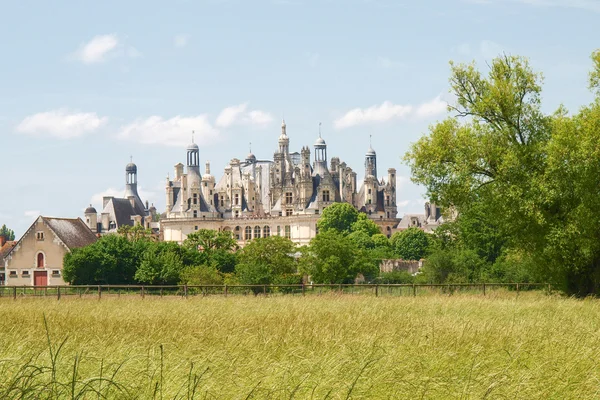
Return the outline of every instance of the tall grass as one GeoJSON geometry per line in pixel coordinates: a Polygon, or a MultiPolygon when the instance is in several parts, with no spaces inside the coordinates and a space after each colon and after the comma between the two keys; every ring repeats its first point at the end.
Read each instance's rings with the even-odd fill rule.
{"type": "Polygon", "coordinates": [[[475,295],[379,298],[359,296],[282,297],[144,298],[64,299],[60,300],[28,298],[0,301],[0,399],[230,399],[265,398],[279,399],[416,398],[520,398],[591,399],[600,397],[600,303],[595,300],[578,300],[553,297],[537,292],[518,295],[502,293],[486,297],[475,295]]]}

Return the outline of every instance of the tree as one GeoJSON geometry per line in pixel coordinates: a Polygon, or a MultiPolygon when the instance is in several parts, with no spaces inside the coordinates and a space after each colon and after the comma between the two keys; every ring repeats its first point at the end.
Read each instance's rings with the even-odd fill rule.
{"type": "Polygon", "coordinates": [[[397,255],[403,259],[408,260],[419,260],[424,257],[427,253],[429,245],[429,237],[424,231],[416,227],[411,227],[401,232],[397,232],[392,235],[390,241],[397,255]]]}
{"type": "Polygon", "coordinates": [[[235,268],[236,274],[241,284],[269,284],[273,283],[276,277],[287,274],[293,274],[297,272],[297,266],[293,255],[296,251],[296,246],[291,240],[280,236],[272,236],[268,237],[254,239],[241,249],[238,255],[238,263],[235,268]]]}
{"type": "Polygon", "coordinates": [[[372,220],[368,218],[367,214],[363,213],[358,213],[357,219],[351,226],[351,232],[365,232],[368,236],[372,236],[377,234],[381,234],[381,231],[378,225],[375,224],[372,220]]]}
{"type": "Polygon", "coordinates": [[[364,250],[360,249],[352,239],[333,229],[324,232],[320,232],[316,237],[312,239],[309,248],[306,249],[302,259],[303,270],[311,276],[312,280],[316,283],[352,283],[360,272],[367,277],[372,277],[379,271],[377,266],[364,250]]]}
{"type": "Polygon", "coordinates": [[[200,265],[198,266],[194,266],[188,267],[183,270],[180,275],[180,283],[190,285],[223,285],[223,277],[221,273],[215,268],[210,266],[204,265],[200,265]]]}
{"type": "Polygon", "coordinates": [[[142,257],[140,264],[135,273],[135,278],[139,283],[169,285],[174,285],[179,283],[181,274],[185,268],[184,257],[183,253],[187,250],[174,242],[158,242],[147,248],[142,257]]]}
{"type": "Polygon", "coordinates": [[[208,229],[201,229],[193,233],[189,234],[183,244],[184,247],[200,252],[201,258],[200,264],[205,264],[213,267],[224,273],[233,272],[237,261],[235,252],[238,248],[237,243],[230,232],[212,230],[208,229]]]}
{"type": "Polygon", "coordinates": [[[15,240],[15,236],[14,231],[6,227],[7,226],[3,224],[1,228],[0,229],[0,236],[4,236],[5,237],[7,241],[13,241],[15,240]]]}
{"type": "MultiPolygon", "coordinates": [[[[600,293],[600,216],[597,211],[600,204],[598,193],[600,170],[597,160],[600,140],[600,53],[592,54],[594,69],[590,75],[590,87],[597,95],[595,102],[571,116],[562,107],[550,116],[541,112],[541,76],[531,70],[525,58],[506,56],[493,59],[488,76],[484,76],[471,65],[452,65],[451,84],[457,103],[448,107],[457,114],[433,126],[427,135],[414,144],[405,158],[411,167],[414,182],[425,185],[429,198],[444,207],[454,207],[460,216],[479,206],[485,211],[485,224],[493,229],[504,242],[501,246],[533,261],[534,272],[563,289],[567,293],[581,296],[600,293]]],[[[489,253],[498,259],[496,249],[489,253]]]]}
{"type": "Polygon", "coordinates": [[[334,229],[344,234],[348,234],[351,232],[353,224],[358,221],[359,215],[358,211],[349,203],[341,202],[343,203],[335,203],[328,206],[324,209],[317,223],[318,228],[321,233],[330,229],[334,229]]]}

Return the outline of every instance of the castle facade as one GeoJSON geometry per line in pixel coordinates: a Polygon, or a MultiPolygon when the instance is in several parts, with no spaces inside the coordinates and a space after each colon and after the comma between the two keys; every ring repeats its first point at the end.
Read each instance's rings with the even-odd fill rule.
{"type": "Polygon", "coordinates": [[[317,233],[317,221],[324,208],[336,202],[347,202],[366,214],[379,226],[384,234],[390,236],[401,220],[397,217],[396,194],[396,171],[393,167],[387,170],[387,180],[377,178],[377,153],[370,147],[365,154],[365,178],[358,187],[356,172],[337,157],[328,158],[326,141],[319,135],[313,147],[313,154],[307,145],[298,152],[290,153],[289,141],[284,120],[278,142],[278,149],[273,156],[273,160],[259,160],[251,153],[242,161],[236,158],[230,160],[218,182],[211,173],[210,164],[206,162],[204,175],[200,174],[200,153],[198,145],[193,143],[187,147],[186,167],[180,163],[176,164],[174,179],[167,178],[165,183],[166,199],[166,210],[160,221],[160,229],[163,240],[181,242],[191,233],[200,229],[211,229],[231,232],[241,245],[250,239],[275,235],[284,236],[299,244],[307,244],[317,233]]]}

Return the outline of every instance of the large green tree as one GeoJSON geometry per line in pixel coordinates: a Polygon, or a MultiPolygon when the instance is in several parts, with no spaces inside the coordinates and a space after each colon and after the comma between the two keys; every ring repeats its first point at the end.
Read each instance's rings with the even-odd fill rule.
{"type": "MultiPolygon", "coordinates": [[[[598,96],[594,102],[573,115],[561,108],[549,116],[541,111],[541,74],[532,71],[526,58],[502,55],[492,61],[487,76],[477,70],[474,65],[451,65],[451,86],[457,102],[449,107],[455,115],[431,127],[429,133],[413,145],[406,158],[411,167],[414,181],[425,186],[431,199],[446,209],[453,208],[459,215],[471,213],[473,209],[480,208],[485,215],[484,233],[489,227],[505,242],[501,246],[517,252],[532,260],[541,279],[547,279],[562,287],[568,293],[579,295],[600,294],[600,222],[598,190],[600,186],[600,89],[600,54],[593,54],[594,69],[590,77],[590,87],[598,96]]],[[[497,248],[487,250],[486,258],[497,256],[497,248]]]]}
{"type": "Polygon", "coordinates": [[[236,251],[238,248],[237,242],[233,237],[231,232],[211,230],[209,229],[201,229],[193,233],[189,234],[183,244],[184,247],[200,252],[201,259],[201,263],[217,269],[221,272],[226,273],[230,273],[234,271],[237,260],[236,251]]]}
{"type": "Polygon", "coordinates": [[[275,282],[280,277],[286,275],[297,273],[297,267],[294,254],[297,250],[295,244],[289,239],[279,236],[272,236],[268,237],[253,239],[238,253],[238,263],[235,268],[236,275],[240,283],[245,284],[270,284],[275,282]]]}
{"type": "Polygon", "coordinates": [[[335,203],[328,206],[324,209],[317,223],[318,228],[321,233],[330,229],[334,229],[344,234],[351,233],[353,224],[357,222],[359,217],[358,211],[349,203],[342,202],[340,203],[335,203]]]}
{"type": "Polygon", "coordinates": [[[419,260],[427,254],[430,242],[429,236],[422,229],[415,227],[411,227],[403,231],[394,233],[390,239],[390,242],[394,249],[396,255],[401,258],[407,260],[419,260]]]}
{"type": "Polygon", "coordinates": [[[13,241],[15,240],[15,236],[14,231],[8,228],[7,227],[4,223],[0,229],[0,236],[4,236],[8,241],[13,241]]]}

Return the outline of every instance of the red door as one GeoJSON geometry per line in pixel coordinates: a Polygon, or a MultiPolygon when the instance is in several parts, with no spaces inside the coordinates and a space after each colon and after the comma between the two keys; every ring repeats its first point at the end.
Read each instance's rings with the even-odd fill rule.
{"type": "Polygon", "coordinates": [[[37,286],[47,286],[47,271],[34,271],[34,285],[37,286]]]}

